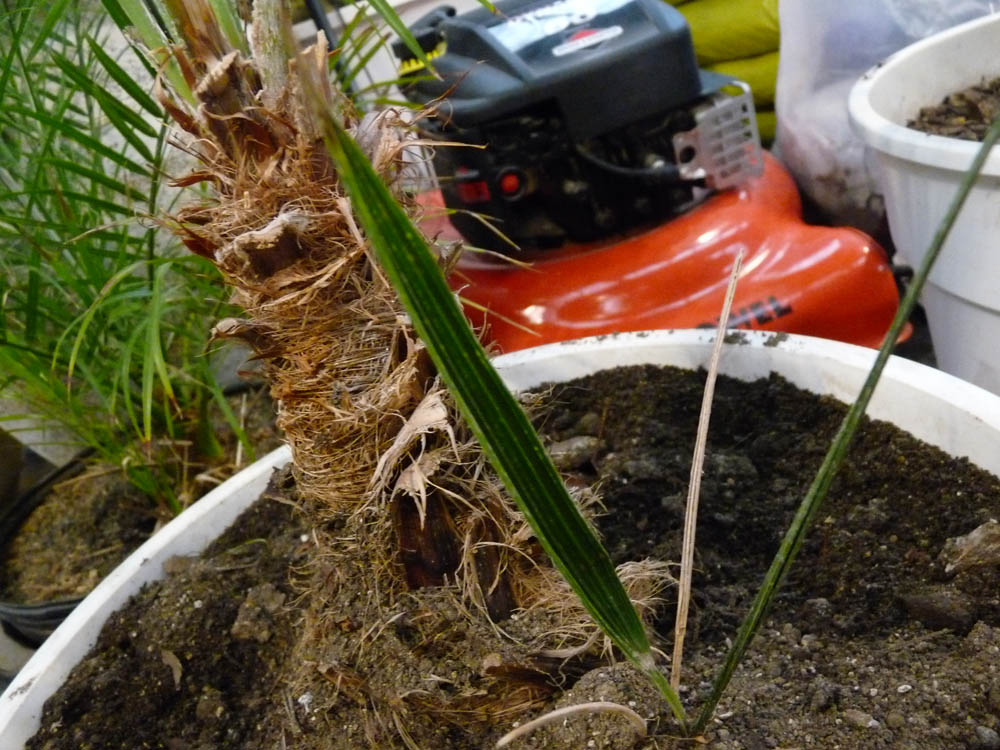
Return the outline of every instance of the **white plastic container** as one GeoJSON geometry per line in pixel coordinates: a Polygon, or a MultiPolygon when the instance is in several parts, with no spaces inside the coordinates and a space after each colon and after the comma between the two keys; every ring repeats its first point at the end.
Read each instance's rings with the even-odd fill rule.
{"type": "MultiPolygon", "coordinates": [[[[907,47],[867,72],[851,91],[848,107],[852,122],[877,157],[892,237],[901,256],[916,266],[924,256],[932,238],[980,144],[928,134],[905,128],[907,120],[915,118],[921,107],[939,103],[946,95],[1000,74],[1000,14],[993,14],[951,29],[907,47]]],[[[926,287],[923,299],[940,368],[1000,394],[1000,348],[994,343],[1000,335],[1000,148],[994,148],[950,235],[926,287]]]]}
{"type": "Polygon", "coordinates": [[[290,450],[284,445],[247,467],[207,494],[161,529],[109,574],[74,610],[32,656],[0,697],[0,749],[11,750],[19,749],[39,728],[43,704],[62,684],[72,669],[94,645],[105,621],[145,584],[163,577],[163,562],[174,556],[196,554],[203,550],[229,526],[242,511],[254,503],[266,487],[273,470],[290,462],[290,450]]]}
{"type": "MultiPolygon", "coordinates": [[[[91,648],[108,616],[146,583],[162,577],[162,562],[175,554],[197,554],[216,537],[262,492],[273,469],[289,461],[289,451],[283,447],[242,471],[179,516],[132,555],[84,600],[37,652],[0,698],[0,749],[17,750],[38,730],[43,704],[91,648]]],[[[962,456],[995,473],[1000,473],[1000,398],[940,371],[907,360],[891,358],[868,414],[893,423],[953,455],[962,456]]],[[[494,361],[508,386],[519,391],[547,382],[572,379],[618,365],[657,364],[694,368],[706,366],[711,355],[713,332],[696,330],[622,334],[549,345],[501,356],[494,361]]],[[[853,401],[875,357],[874,350],[817,338],[760,332],[739,332],[739,342],[724,347],[719,371],[748,381],[776,372],[803,389],[853,401]]]]}

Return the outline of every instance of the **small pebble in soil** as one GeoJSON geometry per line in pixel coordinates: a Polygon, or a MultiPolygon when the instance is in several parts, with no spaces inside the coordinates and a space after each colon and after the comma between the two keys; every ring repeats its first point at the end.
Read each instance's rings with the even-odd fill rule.
{"type": "Polygon", "coordinates": [[[975,746],[981,750],[1000,750],[1000,735],[994,730],[990,728],[982,726],[978,726],[975,731],[977,743],[975,746]]]}
{"type": "Polygon", "coordinates": [[[823,678],[819,678],[816,683],[811,696],[809,706],[812,711],[817,712],[821,712],[826,710],[835,704],[839,695],[839,688],[834,684],[823,678]]]}
{"type": "Polygon", "coordinates": [[[549,447],[549,454],[556,467],[561,470],[578,469],[591,460],[600,448],[601,442],[599,438],[583,435],[579,435],[553,444],[549,447]]]}
{"type": "Polygon", "coordinates": [[[271,627],[273,620],[273,616],[283,605],[286,596],[269,582],[251,588],[248,593],[238,612],[236,619],[231,628],[231,635],[238,640],[254,640],[260,643],[268,641],[273,633],[271,627]]]}
{"type": "Polygon", "coordinates": [[[964,593],[948,585],[931,585],[902,595],[901,600],[910,616],[930,629],[950,629],[965,634],[977,620],[975,603],[964,593]]]}
{"type": "Polygon", "coordinates": [[[967,534],[947,540],[938,558],[944,565],[946,574],[954,574],[972,568],[1000,564],[1000,524],[993,518],[967,534]]]}
{"type": "Polygon", "coordinates": [[[871,729],[878,728],[880,724],[872,715],[858,709],[847,709],[842,714],[844,721],[850,725],[861,728],[871,729]]]}

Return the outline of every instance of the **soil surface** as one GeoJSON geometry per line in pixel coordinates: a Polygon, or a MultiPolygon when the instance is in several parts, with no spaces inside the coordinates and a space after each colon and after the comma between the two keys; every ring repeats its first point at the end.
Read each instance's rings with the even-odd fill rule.
{"type": "Polygon", "coordinates": [[[922,108],[917,118],[908,122],[908,127],[936,135],[976,141],[982,141],[989,126],[1000,112],[1000,76],[947,96],[940,104],[922,108]]]}
{"type": "Polygon", "coordinates": [[[77,668],[58,696],[46,705],[47,720],[28,748],[131,749],[206,750],[210,748],[271,748],[259,740],[275,731],[268,722],[282,717],[268,707],[283,704],[281,676],[291,650],[295,619],[289,603],[295,597],[290,581],[290,568],[302,560],[310,538],[290,505],[265,498],[247,512],[199,558],[174,558],[167,563],[168,578],[143,590],[107,622],[93,651],[77,668]]]}
{"type": "MultiPolygon", "coordinates": [[[[665,704],[630,666],[600,664],[591,655],[547,671],[529,646],[547,626],[544,613],[526,613],[493,629],[456,608],[454,595],[443,589],[416,590],[394,601],[351,585],[368,561],[358,555],[324,571],[332,584],[323,605],[333,626],[323,644],[287,658],[309,606],[285,563],[270,556],[285,547],[297,572],[312,549],[291,521],[274,521],[229,533],[202,562],[180,564],[166,583],[154,585],[111,622],[94,653],[76,670],[68,688],[48,703],[34,748],[366,748],[487,748],[515,724],[557,707],[600,699],[630,706],[648,720],[650,736],[640,741],[625,719],[608,713],[571,717],[509,745],[516,749],[607,748],[749,750],[772,748],[1000,749],[1000,564],[995,555],[969,556],[950,572],[942,561],[955,540],[1000,516],[1000,481],[961,459],[954,459],[883,423],[867,423],[773,608],[699,744],[679,739],[665,704]],[[503,687],[518,695],[492,724],[468,719],[503,687]],[[257,632],[245,623],[267,622],[270,638],[245,634],[257,632]],[[251,568],[253,551],[268,551],[262,570],[251,568]],[[240,706],[251,706],[250,717],[236,717],[240,706]],[[314,680],[301,682],[305,661],[314,680]],[[214,577],[221,591],[202,588],[214,577]],[[516,701],[532,710],[516,714],[516,701]],[[159,706],[176,710],[161,718],[159,706]]],[[[840,403],[801,392],[774,376],[751,384],[722,378],[717,388],[703,485],[692,615],[688,633],[682,697],[691,711],[698,706],[845,409],[840,403]]],[[[647,556],[678,560],[687,479],[704,375],[644,367],[617,370],[554,389],[552,410],[541,421],[553,455],[575,483],[598,483],[609,512],[597,522],[615,562],[647,556]]],[[[673,616],[671,590],[656,627],[659,648],[669,654],[673,616]]]]}
{"type": "MultiPolygon", "coordinates": [[[[149,537],[156,528],[169,519],[169,513],[128,482],[119,468],[96,463],[89,465],[83,473],[54,485],[40,505],[31,513],[0,553],[0,599],[8,602],[34,603],[76,598],[84,595],[149,537]]],[[[243,418],[248,437],[259,457],[281,443],[274,430],[273,407],[262,389],[230,397],[230,405],[236,415],[243,418]]],[[[191,465],[188,470],[189,488],[180,502],[188,504],[216,486],[235,471],[236,439],[218,415],[214,433],[220,437],[224,458],[213,466],[191,465]]]]}
{"type": "Polygon", "coordinates": [[[50,601],[81,596],[90,590],[129,554],[146,540],[157,523],[157,515],[147,496],[130,485],[115,468],[96,467],[90,471],[56,485],[45,501],[34,510],[4,550],[0,570],[0,597],[7,601],[27,603],[50,601]]]}

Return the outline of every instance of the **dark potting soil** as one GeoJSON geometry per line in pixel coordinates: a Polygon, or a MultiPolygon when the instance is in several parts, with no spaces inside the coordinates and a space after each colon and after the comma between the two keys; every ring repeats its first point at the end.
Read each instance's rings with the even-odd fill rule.
{"type": "MultiPolygon", "coordinates": [[[[0,600],[21,603],[37,603],[84,596],[134,550],[138,548],[160,524],[169,520],[170,513],[128,482],[120,468],[94,462],[80,474],[54,485],[41,503],[15,532],[0,553],[0,600]]],[[[274,427],[274,409],[265,391],[257,389],[251,392],[229,396],[230,407],[244,425],[248,438],[259,456],[281,444],[274,427]]],[[[191,480],[181,503],[185,506],[213,488],[235,471],[236,440],[220,414],[214,414],[214,432],[219,438],[223,458],[213,465],[191,464],[188,469],[191,480]]]]}
{"type": "MultiPolygon", "coordinates": [[[[1000,748],[1000,563],[992,561],[949,576],[938,558],[947,541],[1000,516],[1000,481],[963,460],[951,458],[890,426],[868,422],[777,600],[702,740],[712,750],[783,748],[1000,748]]],[[[432,697],[483,686],[488,667],[517,648],[489,628],[468,623],[444,590],[426,590],[385,605],[385,621],[347,623],[330,632],[324,675],[340,696],[328,703],[318,694],[283,691],[291,667],[284,658],[296,638],[286,563],[268,557],[262,572],[242,565],[252,551],[269,549],[285,538],[297,565],[305,554],[287,520],[226,537],[206,560],[185,564],[164,584],[153,586],[120,614],[58,698],[49,701],[34,748],[326,748],[407,748],[394,734],[376,731],[378,713],[433,702],[432,697]],[[272,637],[261,641],[236,638],[233,629],[243,608],[268,612],[267,604],[244,604],[253,590],[261,603],[287,597],[273,612],[272,637]],[[433,640],[414,635],[433,622],[433,640]],[[386,648],[374,662],[351,662],[386,648]],[[252,706],[249,719],[236,717],[239,706],[252,706]],[[214,577],[222,593],[200,588],[214,577]],[[160,705],[176,709],[172,716],[157,716],[160,705]],[[268,543],[238,543],[258,537],[268,543]]],[[[843,405],[799,391],[776,376],[749,384],[722,377],[717,388],[701,502],[692,613],[688,634],[682,696],[692,711],[699,703],[842,416],[843,405]]],[[[683,505],[704,375],[641,366],[608,372],[552,389],[553,408],[541,419],[555,458],[579,481],[599,483],[608,511],[597,523],[615,562],[647,556],[679,560],[683,505]]],[[[649,720],[651,736],[639,744],[624,719],[603,714],[569,719],[510,745],[514,749],[617,748],[691,748],[691,742],[671,739],[676,729],[662,700],[626,663],[571,675],[541,712],[586,700],[610,700],[632,706],[649,720]]],[[[414,745],[437,750],[489,747],[515,720],[467,733],[435,721],[407,724],[414,745]]],[[[339,581],[330,607],[372,602],[372,591],[352,591],[350,571],[330,571],[339,581]]],[[[659,648],[670,653],[671,591],[656,627],[659,648]]],[[[530,616],[502,625],[527,643],[530,616]]]]}
{"type": "Polygon", "coordinates": [[[1000,112],[1000,76],[946,96],[940,104],[922,108],[917,118],[908,122],[908,127],[929,133],[943,136],[976,141],[982,141],[989,126],[1000,112]]]}
{"type": "Polygon", "coordinates": [[[270,707],[283,705],[282,671],[292,647],[295,629],[290,567],[302,561],[308,540],[305,528],[289,504],[273,499],[274,486],[200,557],[174,558],[166,564],[167,579],[146,587],[108,621],[91,653],[76,667],[66,685],[47,703],[41,731],[26,745],[30,748],[126,749],[206,750],[210,748],[271,748],[281,729],[272,725],[276,714],[270,707]]]}
{"type": "Polygon", "coordinates": [[[0,564],[0,598],[9,602],[34,603],[83,596],[135,549],[147,539],[159,519],[148,497],[127,482],[116,468],[95,465],[88,471],[58,484],[24,522],[4,548],[0,564]]]}

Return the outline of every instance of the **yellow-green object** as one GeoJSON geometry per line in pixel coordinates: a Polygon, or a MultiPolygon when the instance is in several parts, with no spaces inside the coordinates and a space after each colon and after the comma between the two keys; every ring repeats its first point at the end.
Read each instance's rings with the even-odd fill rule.
{"type": "Polygon", "coordinates": [[[757,110],[756,117],[759,133],[762,144],[769,145],[775,139],[777,120],[776,113],[772,108],[765,110],[757,110]]]}
{"type": "Polygon", "coordinates": [[[765,54],[747,58],[718,63],[707,67],[707,69],[736,79],[747,83],[752,89],[755,107],[762,108],[773,107],[774,102],[779,55],[778,50],[765,54]]]}
{"type": "Polygon", "coordinates": [[[696,0],[679,5],[677,10],[684,15],[690,27],[697,57],[700,64],[705,65],[757,56],[778,50],[780,39],[778,11],[778,0],[696,0]]]}

